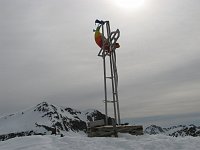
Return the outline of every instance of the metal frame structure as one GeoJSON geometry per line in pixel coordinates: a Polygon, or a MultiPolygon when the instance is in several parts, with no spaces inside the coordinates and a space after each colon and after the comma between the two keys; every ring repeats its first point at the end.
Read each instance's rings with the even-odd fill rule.
{"type": "Polygon", "coordinates": [[[113,124],[114,128],[116,128],[116,124],[120,125],[121,124],[120,117],[119,103],[118,94],[118,77],[116,61],[116,46],[115,46],[117,41],[120,36],[120,32],[118,28],[117,30],[111,32],[110,28],[110,24],[109,21],[102,21],[96,20],[95,23],[98,23],[101,27],[101,31],[103,44],[102,47],[97,55],[103,58],[103,62],[104,78],[104,95],[105,101],[104,99],[105,107],[105,111],[106,117],[105,124],[108,125],[108,103],[113,103],[114,113],[114,118],[115,120],[113,124]],[[111,86],[112,94],[111,92],[112,98],[112,100],[108,100],[108,84],[107,80],[111,80],[111,86]],[[105,45],[108,47],[109,45],[109,50],[106,50],[105,45]]]}

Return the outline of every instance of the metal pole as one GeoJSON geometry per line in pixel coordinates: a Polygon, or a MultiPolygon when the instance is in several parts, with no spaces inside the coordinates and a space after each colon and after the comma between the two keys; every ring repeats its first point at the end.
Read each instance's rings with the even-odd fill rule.
{"type": "Polygon", "coordinates": [[[115,93],[115,89],[114,85],[115,87],[114,83],[114,79],[113,68],[112,55],[111,53],[110,60],[110,68],[111,74],[112,88],[113,101],[114,113],[115,121],[117,121],[116,107],[116,102],[115,93]]]}
{"type": "Polygon", "coordinates": [[[104,49],[104,45],[105,43],[103,38],[104,36],[104,26],[102,23],[102,34],[103,48],[102,46],[103,50],[103,62],[104,76],[104,87],[105,101],[105,113],[106,117],[105,120],[105,124],[108,125],[108,114],[107,101],[108,101],[107,98],[107,88],[106,73],[106,54],[104,49]]]}
{"type": "MultiPolygon", "coordinates": [[[[115,90],[115,81],[113,80],[115,80],[114,76],[115,77],[113,70],[114,72],[113,68],[114,69],[113,59],[112,44],[111,46],[112,42],[109,37],[108,40],[110,47],[110,69],[111,73],[112,87],[113,102],[114,110],[115,123],[116,121],[117,123],[117,118],[116,105],[115,90]]],[[[110,37],[110,32],[111,34],[110,29],[110,25],[108,20],[106,24],[107,28],[107,36],[110,37]]],[[[116,126],[116,123],[115,124],[116,126]]]]}
{"type": "Polygon", "coordinates": [[[114,136],[117,137],[118,137],[117,132],[116,126],[117,120],[116,104],[115,91],[115,87],[114,82],[115,84],[114,79],[113,64],[112,53],[111,51],[110,60],[110,68],[111,74],[112,88],[113,101],[114,113],[115,120],[113,124],[114,132],[114,136]]]}
{"type": "Polygon", "coordinates": [[[118,76],[117,72],[116,59],[116,54],[114,50],[113,55],[113,61],[114,73],[114,77],[115,81],[114,79],[115,83],[115,92],[116,96],[115,94],[116,98],[117,107],[118,121],[119,126],[121,124],[120,113],[119,105],[118,92],[118,76]]]}
{"type": "MultiPolygon", "coordinates": [[[[111,64],[112,70],[113,74],[112,72],[113,83],[114,81],[113,85],[114,93],[113,91],[114,103],[114,107],[115,111],[114,109],[115,114],[117,114],[117,116],[115,118],[117,123],[117,119],[118,117],[118,122],[119,126],[121,124],[120,117],[119,103],[118,94],[118,76],[117,71],[116,60],[116,56],[115,49],[111,49],[114,48],[110,45],[113,44],[110,38],[107,40],[109,40],[110,46],[111,51],[110,54],[112,65],[111,64]],[[116,108],[116,104],[117,106],[117,111],[116,108]]],[[[111,33],[110,30],[110,26],[108,21],[107,28],[108,35],[109,37],[111,33]]]]}
{"type": "Polygon", "coordinates": [[[105,120],[105,124],[108,125],[108,117],[107,104],[107,87],[106,74],[106,66],[105,53],[103,57],[103,61],[104,75],[104,86],[105,100],[105,113],[106,117],[105,120]]]}
{"type": "Polygon", "coordinates": [[[113,64],[112,53],[111,48],[112,50],[112,46],[111,43],[112,45],[110,38],[109,38],[111,33],[110,30],[110,26],[109,21],[106,21],[107,35],[108,38],[107,38],[109,45],[110,52],[107,53],[109,53],[110,63],[110,72],[112,84],[112,91],[113,101],[114,113],[114,117],[115,119],[113,123],[114,136],[116,137],[118,136],[117,134],[116,123],[117,119],[116,108],[116,101],[114,91],[114,79],[113,64]]]}

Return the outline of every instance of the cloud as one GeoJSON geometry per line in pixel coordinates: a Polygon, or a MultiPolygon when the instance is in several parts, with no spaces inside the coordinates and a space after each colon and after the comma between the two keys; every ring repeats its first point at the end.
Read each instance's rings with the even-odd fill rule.
{"type": "MultiPolygon", "coordinates": [[[[198,99],[199,79],[199,44],[200,36],[199,27],[200,23],[199,19],[199,1],[193,0],[175,1],[171,0],[167,1],[154,0],[148,1],[145,8],[140,12],[127,14],[119,11],[110,2],[108,6],[106,1],[95,1],[87,0],[83,1],[62,0],[58,2],[53,0],[33,1],[23,0],[19,1],[15,0],[13,1],[1,0],[0,5],[0,81],[0,114],[12,112],[34,105],[44,100],[60,105],[83,109],[90,108],[104,109],[103,98],[103,72],[102,59],[96,56],[99,50],[94,41],[92,30],[95,28],[94,19],[103,19],[110,20],[112,29],[115,30],[119,28],[121,32],[121,36],[119,40],[121,46],[117,53],[117,60],[119,76],[119,95],[122,117],[133,116],[144,116],[177,113],[196,112],[199,105],[198,99]]],[[[114,110],[109,106],[110,113],[114,110]]]]}

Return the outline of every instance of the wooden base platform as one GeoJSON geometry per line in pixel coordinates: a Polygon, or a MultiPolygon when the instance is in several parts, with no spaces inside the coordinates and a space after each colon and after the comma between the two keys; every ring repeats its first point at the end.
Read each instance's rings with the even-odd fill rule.
{"type": "Polygon", "coordinates": [[[115,128],[112,126],[104,126],[88,128],[87,134],[88,132],[88,137],[116,137],[119,135],[116,133],[120,132],[118,133],[128,133],[132,135],[143,135],[143,126],[139,125],[135,126],[127,125],[119,125],[121,126],[116,126],[115,128]]]}

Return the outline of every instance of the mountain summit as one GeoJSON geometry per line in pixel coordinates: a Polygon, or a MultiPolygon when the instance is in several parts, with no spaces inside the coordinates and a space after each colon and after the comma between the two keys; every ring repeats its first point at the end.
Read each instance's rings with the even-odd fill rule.
{"type": "MultiPolygon", "coordinates": [[[[76,109],[62,107],[47,103],[48,102],[42,102],[36,106],[20,112],[6,116],[0,118],[0,140],[5,140],[13,137],[20,136],[33,135],[58,134],[62,135],[66,132],[74,131],[72,132],[86,131],[87,126],[87,122],[92,121],[103,119],[105,119],[105,115],[98,111],[93,109],[87,110],[83,112],[75,110],[76,109]]],[[[111,120],[111,118],[108,119],[111,120]]]]}

